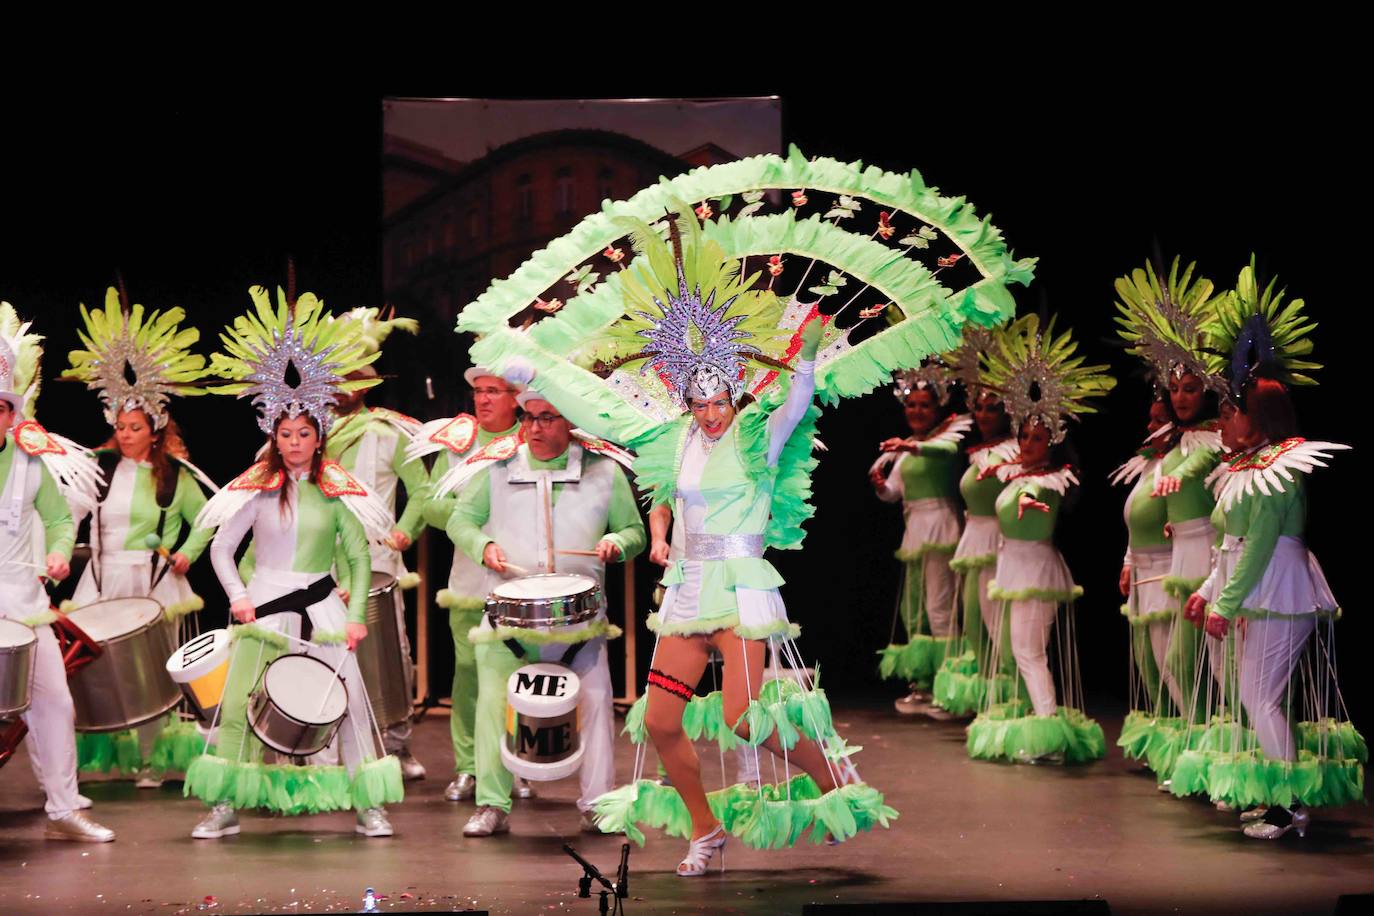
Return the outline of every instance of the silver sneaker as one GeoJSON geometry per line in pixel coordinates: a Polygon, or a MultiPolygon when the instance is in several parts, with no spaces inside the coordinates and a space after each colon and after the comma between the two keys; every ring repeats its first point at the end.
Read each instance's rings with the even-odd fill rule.
{"type": "Polygon", "coordinates": [[[45,837],[51,839],[84,842],[111,842],[116,839],[114,831],[93,821],[77,809],[60,818],[49,819],[45,831],[45,837]]]}
{"type": "Polygon", "coordinates": [[[412,781],[423,780],[426,776],[425,767],[406,749],[398,754],[402,775],[404,781],[412,781]]]}
{"type": "Polygon", "coordinates": [[[192,838],[203,839],[215,839],[240,834],[240,827],[236,812],[228,803],[219,803],[196,825],[191,834],[192,838]]]}
{"type": "Polygon", "coordinates": [[[536,797],[536,792],[532,784],[523,778],[517,777],[514,779],[513,792],[514,797],[523,800],[530,799],[536,797]]]}
{"type": "Polygon", "coordinates": [[[394,834],[384,809],[380,807],[373,807],[358,811],[357,816],[356,832],[368,837],[389,837],[394,834]]]}
{"type": "Polygon", "coordinates": [[[499,833],[509,833],[509,817],[507,813],[491,806],[482,806],[467,822],[463,829],[463,835],[469,837],[484,837],[499,833]]]}
{"type": "Polygon", "coordinates": [[[138,789],[157,789],[161,787],[163,783],[163,778],[154,774],[151,768],[146,767],[138,771],[134,786],[138,789]]]}
{"type": "Polygon", "coordinates": [[[83,795],[78,793],[77,797],[76,808],[78,810],[85,810],[93,808],[93,803],[91,799],[83,795]]]}
{"type": "Polygon", "coordinates": [[[468,773],[460,773],[453,781],[449,783],[444,792],[444,796],[448,801],[457,802],[471,799],[475,796],[476,784],[475,775],[468,773]]]}

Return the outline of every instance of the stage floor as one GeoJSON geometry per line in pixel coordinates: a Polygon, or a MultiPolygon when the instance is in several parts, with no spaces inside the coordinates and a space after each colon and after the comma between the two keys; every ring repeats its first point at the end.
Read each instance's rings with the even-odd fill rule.
{"type": "MultiPolygon", "coordinates": [[[[1148,777],[1132,771],[1114,748],[1106,761],[1082,768],[1045,768],[970,762],[964,754],[961,724],[897,717],[886,700],[837,702],[836,721],[849,742],[864,745],[860,769],[902,814],[893,829],[860,836],[844,845],[759,853],[731,844],[725,873],[687,881],[672,874],[686,843],[650,833],[646,848],[632,850],[632,895],[626,913],[799,913],[805,903],[1105,898],[1115,913],[1330,913],[1339,894],[1374,891],[1374,815],[1365,806],[1318,812],[1308,836],[1267,843],[1243,838],[1235,820],[1203,803],[1162,796],[1148,777]]],[[[0,913],[317,913],[358,911],[367,885],[386,897],[379,909],[433,911],[486,909],[493,913],[597,913],[597,901],[575,897],[580,869],[560,851],[564,840],[609,872],[618,860],[620,839],[577,834],[576,781],[552,784],[536,800],[516,803],[510,836],[466,840],[460,831],[473,806],[446,802],[442,796],[450,760],[447,717],[433,714],[416,728],[415,749],[431,778],[408,786],[408,800],[390,811],[397,836],[373,841],[354,835],[351,813],[292,818],[247,816],[240,836],[220,841],[192,841],[188,833],[204,809],[198,801],[181,798],[179,782],[140,792],[129,783],[83,783],[97,819],[120,834],[115,844],[73,844],[44,841],[42,800],[23,750],[0,773],[0,913]]],[[[618,770],[628,779],[634,757],[623,738],[618,770]]],[[[703,755],[708,779],[720,778],[714,746],[703,755]]],[[[1101,717],[1111,743],[1120,717],[1101,717]]]]}

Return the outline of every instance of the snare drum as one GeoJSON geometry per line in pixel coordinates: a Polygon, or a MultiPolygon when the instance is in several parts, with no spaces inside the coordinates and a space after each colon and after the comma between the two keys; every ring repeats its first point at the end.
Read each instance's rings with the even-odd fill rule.
{"type": "Polygon", "coordinates": [[[555,663],[539,662],[523,666],[509,677],[507,687],[506,731],[501,749],[502,762],[510,772],[527,780],[544,781],[562,779],[579,769],[584,750],[580,741],[579,701],[580,679],[570,668],[555,663]]]}
{"type": "Polygon", "coordinates": [[[382,728],[404,721],[411,714],[411,701],[407,687],[406,666],[409,661],[402,647],[396,612],[397,586],[395,577],[382,573],[373,573],[366,613],[367,638],[359,643],[355,651],[375,720],[382,728]]]}
{"type": "Polygon", "coordinates": [[[602,600],[600,587],[594,578],[580,574],[547,573],[513,579],[496,586],[485,602],[487,614],[493,626],[503,626],[534,629],[544,629],[574,626],[594,619],[600,611],[602,600]]]}
{"type": "Polygon", "coordinates": [[[297,757],[305,757],[320,752],[331,742],[347,710],[348,698],[346,685],[324,661],[302,654],[289,654],[277,658],[268,665],[249,699],[248,721],[254,733],[265,745],[282,754],[297,757]]]}
{"type": "Polygon", "coordinates": [[[22,623],[6,619],[0,619],[0,719],[17,717],[29,708],[32,674],[37,642],[35,631],[22,623]]]}
{"type": "Polygon", "coordinates": [[[165,618],[161,605],[153,599],[131,597],[98,601],[71,612],[67,617],[103,649],[99,658],[70,677],[69,683],[76,711],[77,731],[102,732],[124,730],[155,719],[174,708],[182,694],[166,672],[166,661],[176,647],[175,624],[165,618]]]}
{"type": "Polygon", "coordinates": [[[168,674],[177,685],[193,710],[207,725],[214,721],[222,697],[231,659],[231,641],[229,629],[215,629],[200,635],[180,647],[167,659],[165,667],[168,674]]]}

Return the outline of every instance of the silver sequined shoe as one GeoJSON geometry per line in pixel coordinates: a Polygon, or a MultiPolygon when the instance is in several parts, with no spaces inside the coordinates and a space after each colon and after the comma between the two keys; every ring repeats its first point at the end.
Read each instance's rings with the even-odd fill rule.
{"type": "Polygon", "coordinates": [[[221,803],[214,806],[192,831],[191,836],[198,839],[215,839],[240,834],[240,827],[236,812],[228,803],[221,803]]]}
{"type": "Polygon", "coordinates": [[[477,811],[468,821],[463,828],[463,834],[467,837],[484,837],[496,834],[509,832],[509,817],[507,813],[491,806],[482,806],[477,811]]]}
{"type": "Polygon", "coordinates": [[[457,802],[471,799],[475,796],[476,784],[475,775],[468,773],[460,773],[453,781],[449,783],[444,792],[444,796],[448,801],[457,802]]]}
{"type": "Polygon", "coordinates": [[[59,818],[49,819],[45,831],[45,837],[51,839],[84,842],[96,842],[101,843],[114,841],[115,835],[114,831],[95,822],[78,810],[59,818]]]}
{"type": "Polygon", "coordinates": [[[1250,838],[1269,840],[1277,840],[1291,830],[1296,831],[1299,837],[1304,837],[1310,824],[1310,815],[1304,807],[1294,807],[1291,811],[1281,808],[1277,809],[1283,814],[1275,815],[1272,807],[1264,819],[1253,821],[1243,828],[1244,835],[1250,838]],[[1274,823],[1282,819],[1285,814],[1290,817],[1287,823],[1274,823]]]}
{"type": "Polygon", "coordinates": [[[357,816],[356,832],[368,837],[389,837],[394,834],[384,809],[380,807],[373,807],[358,811],[357,816]]]}

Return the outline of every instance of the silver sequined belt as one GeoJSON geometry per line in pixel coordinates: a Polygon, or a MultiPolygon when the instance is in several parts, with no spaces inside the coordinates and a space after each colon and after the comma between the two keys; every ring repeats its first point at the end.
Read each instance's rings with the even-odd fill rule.
{"type": "Polygon", "coordinates": [[[765,536],[748,534],[718,535],[687,532],[686,539],[685,559],[690,561],[723,560],[735,558],[759,558],[763,556],[765,536]]]}

